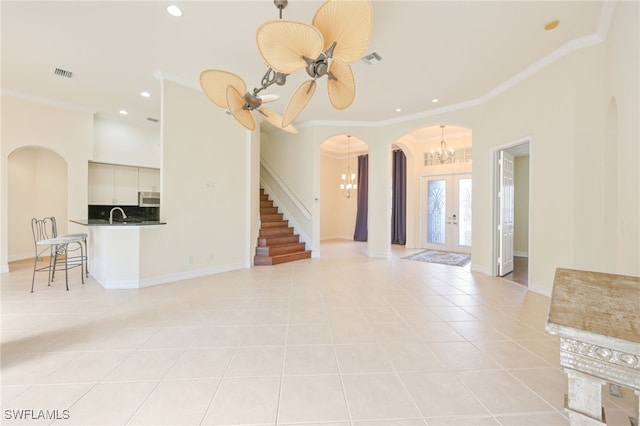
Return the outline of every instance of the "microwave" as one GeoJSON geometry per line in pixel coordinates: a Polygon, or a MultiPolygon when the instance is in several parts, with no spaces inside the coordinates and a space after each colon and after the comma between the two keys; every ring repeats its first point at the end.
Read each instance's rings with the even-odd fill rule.
{"type": "Polygon", "coordinates": [[[160,207],[160,192],[139,192],[139,196],[138,200],[139,202],[138,207],[160,207]]]}

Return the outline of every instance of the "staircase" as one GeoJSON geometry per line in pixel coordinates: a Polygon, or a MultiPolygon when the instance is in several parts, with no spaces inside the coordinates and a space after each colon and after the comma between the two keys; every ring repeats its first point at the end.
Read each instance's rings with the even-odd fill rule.
{"type": "Polygon", "coordinates": [[[254,258],[254,265],[273,265],[312,257],[311,256],[311,251],[305,249],[305,243],[299,241],[299,236],[294,234],[294,229],[288,225],[288,221],[283,219],[283,214],[278,212],[278,207],[274,206],[268,195],[264,193],[264,189],[260,188],[260,212],[261,226],[258,238],[258,245],[256,249],[256,254],[254,258]]]}

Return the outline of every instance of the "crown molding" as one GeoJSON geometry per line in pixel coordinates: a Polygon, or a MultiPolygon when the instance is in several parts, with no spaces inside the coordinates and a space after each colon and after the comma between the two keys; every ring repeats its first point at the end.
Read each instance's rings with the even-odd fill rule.
{"type": "Polygon", "coordinates": [[[97,110],[88,108],[78,105],[72,103],[64,102],[43,97],[28,94],[16,91],[4,89],[0,89],[0,94],[3,96],[7,96],[14,97],[35,102],[73,111],[78,112],[90,114],[96,114],[97,110]]]}
{"type": "Polygon", "coordinates": [[[455,111],[466,109],[484,104],[513,87],[519,84],[553,63],[575,51],[596,45],[605,41],[616,9],[617,0],[604,0],[602,5],[597,28],[595,33],[570,41],[513,76],[480,97],[451,105],[381,121],[347,121],[325,120],[312,120],[296,126],[302,128],[318,126],[338,126],[363,127],[385,127],[390,125],[403,123],[455,111]]]}
{"type": "Polygon", "coordinates": [[[167,80],[193,89],[198,91],[202,91],[202,90],[199,84],[191,80],[180,77],[162,70],[157,69],[153,74],[155,78],[161,81],[167,80]]]}

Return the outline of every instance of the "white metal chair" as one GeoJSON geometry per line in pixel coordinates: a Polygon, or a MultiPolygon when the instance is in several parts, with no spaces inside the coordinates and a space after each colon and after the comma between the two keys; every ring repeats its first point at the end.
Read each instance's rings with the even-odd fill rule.
{"type": "Polygon", "coordinates": [[[48,276],[48,286],[54,280],[56,270],[64,269],[65,273],[65,278],[66,290],[69,291],[68,280],[68,270],[75,267],[80,266],[82,282],[84,285],[84,267],[86,259],[86,255],[83,246],[83,242],[86,242],[86,236],[76,235],[57,236],[57,232],[55,218],[51,217],[46,217],[42,219],[33,218],[31,222],[35,251],[34,267],[32,281],[31,292],[34,292],[35,272],[47,272],[48,276]],[[47,265],[38,267],[38,263],[47,253],[49,257],[47,265]],[[72,251],[80,249],[80,256],[75,256],[71,255],[72,251]],[[61,266],[58,261],[60,256],[64,256],[64,267],[61,266]],[[74,245],[79,246],[74,249],[74,245]]]}
{"type": "Polygon", "coordinates": [[[69,247],[68,248],[70,252],[73,251],[80,250],[80,258],[78,259],[77,256],[73,256],[74,260],[79,260],[84,261],[84,272],[86,277],[90,276],[89,275],[88,266],[88,260],[87,241],[88,235],[85,233],[76,233],[59,235],[57,231],[57,225],[55,217],[52,216],[51,218],[53,230],[53,237],[56,238],[71,239],[75,243],[78,238],[81,240],[77,248],[69,247]]]}

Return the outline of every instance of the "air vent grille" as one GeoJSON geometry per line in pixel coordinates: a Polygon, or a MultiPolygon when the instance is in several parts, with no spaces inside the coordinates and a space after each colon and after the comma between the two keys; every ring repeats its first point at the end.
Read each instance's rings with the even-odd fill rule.
{"type": "Polygon", "coordinates": [[[149,121],[156,123],[159,122],[159,119],[150,117],[145,118],[149,121]]]}
{"type": "Polygon", "coordinates": [[[362,58],[362,61],[368,64],[374,64],[382,60],[382,57],[378,54],[376,52],[372,52],[362,58]]]}
{"type": "Polygon", "coordinates": [[[71,78],[73,74],[71,71],[65,70],[60,68],[56,68],[54,72],[54,74],[67,78],[71,78]]]}

